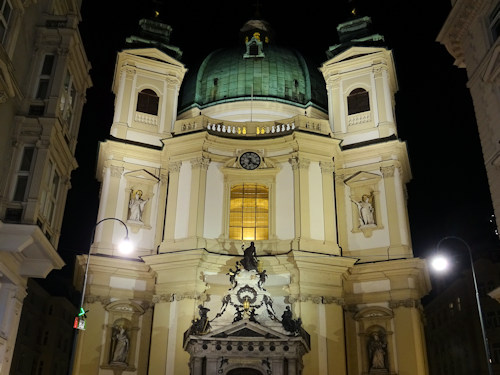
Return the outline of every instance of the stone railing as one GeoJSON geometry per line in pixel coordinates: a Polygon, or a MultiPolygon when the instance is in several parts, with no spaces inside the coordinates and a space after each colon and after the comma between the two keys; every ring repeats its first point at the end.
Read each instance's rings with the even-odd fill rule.
{"type": "Polygon", "coordinates": [[[197,116],[197,117],[185,120],[180,120],[175,123],[175,133],[178,134],[202,130],[207,130],[212,134],[231,137],[270,137],[288,134],[296,130],[303,130],[316,133],[329,134],[330,130],[327,120],[312,119],[305,116],[296,116],[292,118],[274,121],[258,122],[240,122],[216,120],[205,116],[197,116]]]}
{"type": "Polygon", "coordinates": [[[152,115],[140,112],[136,112],[135,115],[135,122],[149,125],[156,126],[158,125],[158,116],[154,115],[152,115]]]}
{"type": "Polygon", "coordinates": [[[364,112],[348,116],[348,126],[358,125],[361,124],[366,123],[371,121],[371,112],[367,111],[368,112],[364,112]]]}

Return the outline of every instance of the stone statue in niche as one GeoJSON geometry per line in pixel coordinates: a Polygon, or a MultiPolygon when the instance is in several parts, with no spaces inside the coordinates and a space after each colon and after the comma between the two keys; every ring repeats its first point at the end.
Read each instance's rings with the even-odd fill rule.
{"type": "Polygon", "coordinates": [[[373,370],[380,370],[387,369],[386,362],[386,349],[387,345],[385,341],[384,336],[382,332],[377,331],[370,334],[369,339],[367,345],[368,356],[370,372],[373,370]]]}
{"type": "Polygon", "coordinates": [[[129,350],[129,339],[126,330],[123,326],[113,326],[112,349],[112,354],[110,364],[127,364],[127,358],[129,350]]]}
{"type": "Polygon", "coordinates": [[[359,202],[352,200],[353,203],[357,205],[359,216],[359,221],[360,225],[359,228],[370,227],[376,226],[375,225],[374,212],[374,208],[372,204],[373,196],[372,194],[368,195],[369,194],[364,194],[359,202]]]}
{"type": "Polygon", "coordinates": [[[133,221],[142,222],[142,216],[144,209],[145,205],[149,199],[143,200],[145,199],[142,199],[143,192],[141,190],[137,190],[134,195],[132,190],[132,197],[129,202],[129,216],[128,220],[133,221]]]}

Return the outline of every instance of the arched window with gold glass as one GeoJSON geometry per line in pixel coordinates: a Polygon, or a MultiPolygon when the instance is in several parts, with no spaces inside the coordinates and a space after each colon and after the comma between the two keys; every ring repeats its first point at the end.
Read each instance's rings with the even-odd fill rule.
{"type": "Polygon", "coordinates": [[[269,188],[264,185],[253,183],[238,184],[231,188],[230,199],[229,232],[229,238],[239,240],[267,240],[269,229],[269,188]]]}

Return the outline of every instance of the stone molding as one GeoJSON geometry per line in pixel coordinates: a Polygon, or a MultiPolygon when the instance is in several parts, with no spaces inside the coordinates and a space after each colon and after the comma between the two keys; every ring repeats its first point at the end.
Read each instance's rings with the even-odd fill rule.
{"type": "Polygon", "coordinates": [[[340,306],[345,306],[345,301],[343,298],[339,298],[331,296],[324,296],[302,295],[291,295],[287,297],[289,303],[302,302],[306,302],[310,301],[316,304],[336,304],[340,306]]]}

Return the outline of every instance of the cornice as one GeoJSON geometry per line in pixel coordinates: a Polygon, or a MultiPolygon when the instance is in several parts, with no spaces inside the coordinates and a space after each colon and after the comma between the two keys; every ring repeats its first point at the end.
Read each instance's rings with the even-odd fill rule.
{"type": "Polygon", "coordinates": [[[444,45],[448,51],[455,59],[455,65],[461,67],[465,67],[464,54],[462,44],[466,34],[470,29],[472,24],[478,15],[480,11],[486,4],[488,0],[460,0],[455,3],[448,16],[440,32],[435,40],[444,45]]]}

